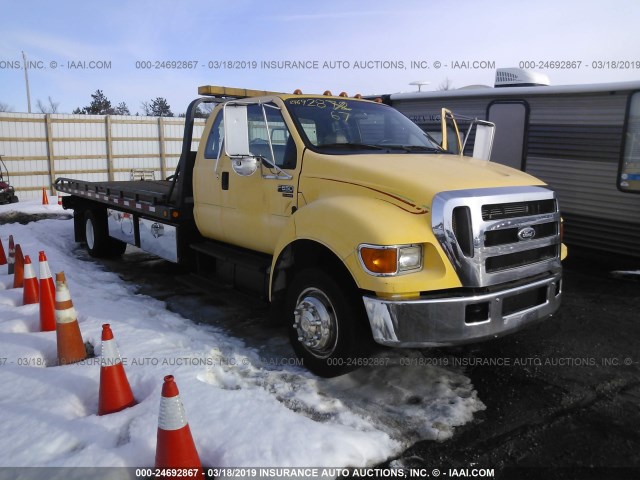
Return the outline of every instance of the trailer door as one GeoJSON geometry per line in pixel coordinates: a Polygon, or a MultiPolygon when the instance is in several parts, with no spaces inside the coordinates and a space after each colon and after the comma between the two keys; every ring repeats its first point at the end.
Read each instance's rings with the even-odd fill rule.
{"type": "Polygon", "coordinates": [[[496,127],[491,160],[497,163],[503,164],[521,170],[525,170],[524,159],[524,150],[526,138],[529,111],[528,104],[524,101],[495,101],[490,103],[487,109],[487,117],[488,121],[495,123],[496,127]]]}

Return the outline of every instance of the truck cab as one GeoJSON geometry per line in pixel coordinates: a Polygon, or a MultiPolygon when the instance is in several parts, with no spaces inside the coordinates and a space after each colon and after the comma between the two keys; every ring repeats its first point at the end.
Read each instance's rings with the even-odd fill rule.
{"type": "MultiPolygon", "coordinates": [[[[561,258],[567,253],[560,240],[560,212],[554,193],[538,179],[508,167],[451,153],[396,110],[380,103],[345,96],[276,94],[223,100],[210,117],[196,156],[193,179],[194,218],[199,232],[206,238],[268,256],[268,299],[281,307],[281,315],[289,328],[293,347],[309,368],[325,376],[344,371],[367,351],[371,341],[393,347],[423,347],[462,344],[496,337],[552,315],[561,303],[561,258]]],[[[201,93],[215,93],[215,87],[203,87],[201,93]]]]}

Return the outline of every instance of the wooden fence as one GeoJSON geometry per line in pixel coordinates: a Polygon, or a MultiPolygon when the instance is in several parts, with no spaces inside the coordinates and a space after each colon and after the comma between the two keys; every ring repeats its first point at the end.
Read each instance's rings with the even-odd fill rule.
{"type": "MultiPolygon", "coordinates": [[[[9,172],[11,182],[20,198],[37,198],[43,188],[52,192],[53,183],[57,177],[72,177],[91,181],[130,180],[132,170],[142,170],[148,174],[152,172],[156,179],[168,177],[175,170],[181,151],[184,126],[184,118],[131,116],[0,113],[0,152],[9,172]]],[[[192,148],[196,148],[206,120],[196,119],[192,148]]]]}

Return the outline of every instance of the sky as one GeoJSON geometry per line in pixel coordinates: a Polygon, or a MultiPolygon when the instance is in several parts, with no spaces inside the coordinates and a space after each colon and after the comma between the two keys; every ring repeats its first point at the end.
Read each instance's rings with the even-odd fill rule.
{"type": "Polygon", "coordinates": [[[65,114],[91,103],[91,94],[100,88],[114,105],[124,101],[132,113],[141,112],[141,102],[164,96],[175,114],[182,113],[197,94],[197,86],[206,84],[287,92],[300,88],[305,93],[337,92],[376,94],[418,90],[411,82],[429,82],[422,90],[435,90],[447,82],[454,88],[476,84],[493,85],[496,68],[521,66],[546,74],[554,85],[640,80],[640,36],[637,25],[640,18],[640,3],[635,0],[611,0],[604,9],[601,0],[570,1],[540,0],[535,2],[410,0],[400,2],[340,0],[259,2],[246,0],[220,1],[116,0],[101,4],[73,0],[62,2],[0,0],[2,31],[0,35],[0,102],[15,112],[28,111],[22,52],[27,56],[32,112],[37,112],[36,100],[59,102],[58,111],[65,114]]]}

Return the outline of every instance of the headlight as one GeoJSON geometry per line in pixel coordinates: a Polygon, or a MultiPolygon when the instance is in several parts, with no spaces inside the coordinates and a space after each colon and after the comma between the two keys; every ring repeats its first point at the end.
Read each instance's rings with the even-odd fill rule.
{"type": "Polygon", "coordinates": [[[359,246],[359,255],[361,263],[367,272],[376,276],[389,276],[418,271],[422,268],[422,245],[406,245],[384,246],[364,244],[359,246]]]}
{"type": "Polygon", "coordinates": [[[399,247],[398,272],[407,272],[421,269],[422,265],[422,247],[419,245],[408,245],[410,246],[399,247]]]}

